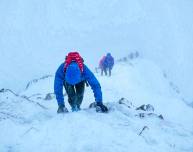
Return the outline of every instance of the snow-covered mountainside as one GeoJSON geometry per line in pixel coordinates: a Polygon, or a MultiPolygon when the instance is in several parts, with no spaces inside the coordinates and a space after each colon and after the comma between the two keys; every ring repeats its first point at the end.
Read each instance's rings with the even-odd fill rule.
{"type": "Polygon", "coordinates": [[[193,37],[193,19],[191,14],[193,14],[193,0],[139,0],[100,0],[95,1],[85,0],[76,0],[72,1],[68,0],[41,0],[0,0],[0,54],[1,58],[0,63],[1,78],[4,81],[0,81],[0,88],[5,87],[12,88],[17,91],[21,91],[28,80],[47,74],[52,74],[60,63],[64,60],[66,54],[74,48],[79,50],[87,63],[92,66],[95,67],[100,57],[105,53],[110,52],[117,58],[122,56],[133,50],[138,50],[145,58],[149,58],[155,62],[167,73],[169,78],[173,80],[181,90],[188,100],[193,101],[192,93],[193,87],[192,81],[193,69],[193,55],[192,51],[193,45],[192,41],[193,37]]]}
{"type": "MultiPolygon", "coordinates": [[[[50,76],[44,77],[31,82],[27,89],[19,94],[14,93],[10,90],[6,89],[0,91],[0,152],[23,152],[30,151],[53,152],[94,152],[98,151],[103,152],[126,152],[130,151],[145,152],[161,152],[165,151],[170,152],[192,152],[193,148],[193,112],[192,108],[183,102],[164,75],[161,69],[154,63],[148,60],[140,59],[136,59],[131,61],[117,63],[114,67],[112,77],[101,77],[99,73],[95,73],[101,84],[104,98],[104,102],[110,109],[109,113],[105,114],[101,113],[96,113],[94,108],[89,109],[88,107],[94,100],[93,94],[90,88],[86,88],[84,99],[81,112],[71,112],[67,114],[56,114],[57,104],[53,94],[53,82],[54,78],[50,76]]],[[[66,101],[67,108],[70,107],[66,101]]],[[[67,96],[64,100],[67,101],[67,96]]]]}

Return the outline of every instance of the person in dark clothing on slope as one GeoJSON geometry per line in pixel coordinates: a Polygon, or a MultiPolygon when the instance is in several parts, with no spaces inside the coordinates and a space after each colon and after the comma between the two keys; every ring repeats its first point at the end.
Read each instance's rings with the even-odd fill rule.
{"type": "Polygon", "coordinates": [[[58,108],[57,113],[63,113],[68,112],[68,110],[65,106],[63,92],[63,85],[65,89],[68,96],[68,101],[71,107],[72,112],[73,111],[78,111],[82,109],[80,107],[83,100],[85,85],[87,81],[93,91],[96,103],[97,108],[101,108],[101,112],[108,112],[108,108],[103,104],[101,87],[98,81],[94,75],[89,69],[83,62],[83,60],[79,54],[78,52],[70,52],[66,58],[65,62],[61,64],[57,70],[55,75],[54,86],[54,90],[56,97],[58,105],[58,108]]]}
{"type": "Polygon", "coordinates": [[[103,66],[105,70],[104,69],[106,76],[107,74],[107,70],[109,72],[109,76],[111,76],[111,72],[114,65],[114,59],[109,52],[108,54],[107,52],[107,54],[103,62],[103,66]]]}
{"type": "Polygon", "coordinates": [[[99,62],[99,67],[101,70],[101,75],[102,77],[104,72],[106,76],[107,75],[106,66],[105,68],[104,63],[106,56],[103,56],[99,62]]]}

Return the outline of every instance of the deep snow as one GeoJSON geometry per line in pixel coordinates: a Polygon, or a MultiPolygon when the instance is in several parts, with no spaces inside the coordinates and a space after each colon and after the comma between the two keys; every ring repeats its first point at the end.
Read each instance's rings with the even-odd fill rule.
{"type": "MultiPolygon", "coordinates": [[[[192,152],[193,146],[193,110],[181,100],[169,84],[167,79],[163,75],[163,73],[159,67],[151,61],[142,59],[138,59],[125,63],[119,63],[114,67],[112,77],[101,77],[100,74],[96,74],[101,84],[104,98],[104,103],[108,105],[111,109],[108,114],[96,113],[94,109],[86,109],[94,100],[93,94],[90,88],[86,88],[85,96],[82,107],[84,110],[77,112],[60,115],[56,114],[57,107],[57,103],[55,99],[49,100],[44,99],[48,93],[53,93],[53,76],[43,79],[31,84],[27,90],[16,96],[8,91],[0,93],[0,119],[0,152],[6,152],[10,151],[17,152],[35,151],[48,152],[56,151],[59,152],[69,151],[78,152],[92,151],[111,152],[125,152],[130,151],[147,152],[161,152],[166,151],[185,152],[192,152]],[[164,120],[152,116],[142,118],[135,116],[144,111],[136,111],[135,108],[143,104],[153,104],[156,114],[163,114],[164,120]],[[118,100],[123,97],[129,100],[128,105],[132,102],[131,108],[118,104],[118,100]],[[147,128],[139,135],[145,125],[147,128]],[[39,106],[39,104],[47,108],[45,109],[39,106]],[[27,95],[28,100],[25,99],[27,95]]],[[[70,109],[68,103],[65,104],[70,109]]],[[[68,99],[65,96],[65,101],[68,99]]]]}
{"type": "Polygon", "coordinates": [[[92,151],[119,152],[134,151],[153,152],[158,151],[193,152],[193,98],[192,93],[193,55],[192,51],[193,45],[193,20],[192,16],[193,10],[193,1],[189,0],[180,1],[172,0],[134,0],[99,0],[95,1],[83,0],[70,1],[64,0],[44,0],[40,1],[36,0],[0,0],[0,70],[1,74],[0,88],[10,88],[0,92],[0,152],[52,151],[63,152],[69,151],[78,152],[92,151]],[[96,74],[102,86],[104,101],[111,109],[109,114],[96,113],[94,109],[87,109],[88,105],[94,101],[93,93],[90,88],[86,88],[82,111],[65,115],[56,115],[57,105],[53,93],[53,76],[56,69],[64,60],[66,54],[73,49],[78,49],[88,66],[92,69],[98,65],[98,61],[103,54],[110,52],[117,59],[132,52],[138,51],[141,58],[126,63],[122,62],[116,64],[112,77],[101,77],[100,74],[96,74]],[[145,113],[145,118],[138,118],[139,114],[145,112],[134,110],[142,104],[151,104],[155,107],[154,115],[149,116],[145,113]],[[128,100],[128,105],[133,104],[130,109],[125,104],[120,105],[118,101],[123,97],[128,100]],[[164,120],[157,118],[162,113],[164,120]],[[12,90],[17,93],[10,92],[12,90]]]}

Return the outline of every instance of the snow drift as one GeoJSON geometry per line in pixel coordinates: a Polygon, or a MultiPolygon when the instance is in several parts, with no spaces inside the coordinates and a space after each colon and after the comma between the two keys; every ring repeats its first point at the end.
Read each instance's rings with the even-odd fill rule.
{"type": "MultiPolygon", "coordinates": [[[[112,77],[102,77],[96,73],[97,76],[101,83],[104,97],[104,102],[110,109],[109,114],[96,113],[95,108],[88,109],[89,104],[94,101],[93,93],[90,88],[86,88],[86,91],[82,107],[82,111],[60,115],[56,114],[57,107],[57,103],[55,99],[52,95],[53,91],[53,77],[49,77],[37,79],[25,91],[20,94],[15,94],[9,90],[2,90],[0,94],[0,131],[0,151],[4,152],[9,151],[18,151],[22,152],[27,151],[55,151],[59,152],[68,151],[80,152],[91,151],[99,151],[103,152],[110,151],[118,151],[122,152],[133,151],[146,151],[150,152],[159,151],[174,151],[181,152],[186,151],[191,152],[193,148],[192,138],[193,140],[193,113],[192,108],[187,105],[180,99],[176,96],[176,92],[172,89],[162,72],[156,64],[147,60],[137,59],[136,60],[120,63],[115,66],[112,77]],[[144,104],[147,105],[153,105],[154,109],[150,106],[149,111],[137,108],[144,104]],[[50,98],[45,97],[50,93],[50,98]]],[[[65,105],[69,108],[67,101],[65,105]]]]}

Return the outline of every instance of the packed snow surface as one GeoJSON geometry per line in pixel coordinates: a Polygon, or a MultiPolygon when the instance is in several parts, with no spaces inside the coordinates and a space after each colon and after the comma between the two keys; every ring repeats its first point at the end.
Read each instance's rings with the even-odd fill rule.
{"type": "MultiPolygon", "coordinates": [[[[163,75],[162,71],[155,63],[142,59],[137,59],[133,61],[125,63],[119,63],[114,67],[112,77],[101,77],[99,73],[95,73],[101,84],[104,98],[104,102],[110,109],[109,113],[105,114],[96,112],[94,108],[88,109],[89,104],[94,101],[93,93],[90,87],[86,88],[84,99],[82,106],[82,110],[78,112],[70,112],[66,114],[56,114],[57,104],[53,94],[53,85],[54,77],[48,76],[31,83],[26,90],[18,94],[14,94],[9,90],[1,90],[0,97],[0,152],[24,152],[28,151],[55,152],[126,152],[130,151],[143,152],[193,152],[193,112],[192,108],[183,102],[169,84],[167,79],[163,75]],[[150,104],[154,106],[154,110],[152,115],[147,115],[149,113],[135,108],[144,104],[150,104]],[[118,102],[123,96],[124,104],[118,102]],[[162,115],[164,119],[160,119],[157,115],[162,115]],[[138,116],[143,113],[144,117],[138,116]]],[[[69,110],[71,109],[66,101],[66,105],[69,110]]],[[[66,95],[64,100],[67,101],[66,95]]]]}

